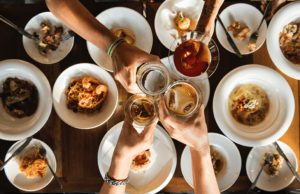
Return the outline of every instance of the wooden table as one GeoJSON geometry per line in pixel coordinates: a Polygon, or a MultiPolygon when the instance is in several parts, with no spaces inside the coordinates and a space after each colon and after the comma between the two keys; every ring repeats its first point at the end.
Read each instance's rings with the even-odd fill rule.
{"type": "MultiPolygon", "coordinates": [[[[125,91],[121,85],[117,83],[119,94],[118,105],[115,112],[108,122],[99,127],[89,130],[80,130],[69,126],[61,120],[53,108],[50,118],[43,128],[33,136],[48,144],[54,152],[57,160],[57,174],[64,188],[63,191],[59,189],[54,180],[45,188],[39,192],[98,192],[103,182],[102,178],[99,171],[97,161],[97,152],[101,141],[106,132],[112,127],[124,119],[124,114],[123,112],[124,104],[130,95],[125,91]]],[[[270,58],[265,44],[257,51],[254,54],[246,55],[241,59],[235,55],[225,50],[219,43],[215,35],[212,37],[216,42],[220,51],[220,63],[218,68],[214,75],[210,78],[211,94],[205,113],[209,132],[222,133],[215,121],[212,109],[212,101],[215,90],[221,79],[231,70],[242,65],[251,64],[261,64],[272,68],[279,72],[289,83],[294,94],[296,107],[293,121],[289,129],[286,133],[280,140],[289,145],[294,151],[300,162],[299,121],[299,81],[291,78],[280,72],[273,63],[270,58]]],[[[18,32],[1,22],[0,25],[0,35],[1,39],[0,48],[0,60],[11,59],[21,59],[29,62],[37,66],[47,77],[52,88],[60,73],[70,66],[82,62],[94,63],[87,51],[86,41],[80,37],[76,35],[74,47],[68,56],[60,62],[52,65],[47,65],[39,64],[30,58],[25,51],[22,42],[22,38],[18,32]]],[[[48,10],[45,4],[40,4],[36,5],[0,5],[0,13],[19,26],[24,27],[29,20],[37,14],[48,10]]],[[[178,155],[177,167],[174,176],[170,182],[161,192],[192,192],[193,190],[184,179],[180,169],[180,158],[185,145],[175,140],[174,141],[178,155]]],[[[169,50],[162,45],[155,34],[154,23],[155,14],[161,3],[149,3],[147,11],[147,20],[151,27],[153,35],[153,43],[152,54],[157,55],[162,58],[167,57],[169,50]]],[[[108,3],[103,3],[85,2],[84,4],[91,13],[95,16],[107,9],[113,7],[121,6],[130,8],[142,13],[142,6],[140,2],[108,3]]],[[[233,191],[240,191],[249,189],[251,183],[246,174],[245,165],[247,156],[251,148],[237,145],[242,157],[242,169],[237,182],[228,190],[233,191]]],[[[7,179],[4,172],[0,172],[0,192],[19,192],[7,179]]],[[[0,140],[0,159],[3,159],[9,147],[15,142],[0,140]]],[[[288,188],[300,188],[300,184],[295,180],[288,188]]],[[[222,7],[221,11],[225,8],[234,2],[225,2],[222,7]]],[[[258,8],[260,4],[259,2],[251,2],[251,4],[258,8]]]]}

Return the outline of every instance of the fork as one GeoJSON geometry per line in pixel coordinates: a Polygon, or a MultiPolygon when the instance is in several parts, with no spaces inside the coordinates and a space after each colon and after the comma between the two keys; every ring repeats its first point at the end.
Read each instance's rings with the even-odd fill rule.
{"type": "Polygon", "coordinates": [[[254,189],[256,185],[260,175],[263,169],[267,164],[271,164],[273,160],[274,155],[270,153],[268,153],[266,158],[265,159],[264,164],[258,174],[255,180],[250,188],[247,193],[248,194],[250,194],[253,189],[254,189]]]}
{"type": "Polygon", "coordinates": [[[261,26],[261,25],[263,22],[267,14],[270,7],[271,7],[272,1],[270,1],[269,4],[268,4],[263,16],[263,17],[259,26],[256,32],[253,33],[250,38],[249,42],[251,42],[256,43],[256,42],[258,38],[258,32],[261,26]]]}
{"type": "Polygon", "coordinates": [[[75,35],[75,32],[71,30],[68,30],[70,31],[66,31],[64,34],[63,33],[61,37],[63,41],[65,41],[71,38],[75,35]]]}

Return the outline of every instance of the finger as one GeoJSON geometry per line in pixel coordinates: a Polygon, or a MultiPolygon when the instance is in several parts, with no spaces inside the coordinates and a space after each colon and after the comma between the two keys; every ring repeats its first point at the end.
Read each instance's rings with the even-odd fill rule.
{"type": "Polygon", "coordinates": [[[145,137],[149,137],[153,136],[155,130],[158,120],[157,118],[151,125],[145,127],[141,134],[141,135],[145,137]]]}
{"type": "Polygon", "coordinates": [[[128,86],[128,90],[126,90],[130,93],[134,93],[134,94],[138,93],[142,93],[142,92],[136,83],[136,68],[132,69],[129,71],[128,86]]]}

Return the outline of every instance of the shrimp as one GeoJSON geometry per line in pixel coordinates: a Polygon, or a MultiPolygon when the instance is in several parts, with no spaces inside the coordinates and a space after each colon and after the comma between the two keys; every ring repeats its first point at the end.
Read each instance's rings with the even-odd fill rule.
{"type": "Polygon", "coordinates": [[[97,80],[93,78],[89,77],[85,77],[83,78],[82,79],[82,85],[85,90],[89,91],[93,91],[94,89],[94,88],[91,83],[94,83],[100,85],[101,83],[97,80]]]}
{"type": "Polygon", "coordinates": [[[105,100],[107,95],[108,89],[105,85],[100,85],[95,89],[95,93],[98,95],[101,95],[103,92],[103,97],[100,99],[98,103],[100,104],[101,103],[105,100]]]}
{"type": "Polygon", "coordinates": [[[186,30],[189,29],[189,28],[191,24],[191,20],[188,18],[184,16],[183,17],[183,12],[180,12],[176,18],[175,19],[175,23],[177,24],[178,28],[182,30],[186,30]]]}

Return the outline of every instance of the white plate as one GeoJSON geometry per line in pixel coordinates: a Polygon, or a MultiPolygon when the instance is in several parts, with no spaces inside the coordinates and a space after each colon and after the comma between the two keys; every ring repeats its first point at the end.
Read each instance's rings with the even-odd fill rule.
{"type": "MultiPolygon", "coordinates": [[[[209,79],[207,79],[204,81],[202,81],[196,78],[193,78],[189,80],[193,82],[200,88],[200,89],[202,93],[203,99],[203,103],[206,108],[206,104],[207,105],[209,99],[210,93],[210,86],[209,79]]],[[[171,77],[171,78],[179,80],[179,78],[173,73],[172,72],[169,62],[168,57],[164,57],[166,58],[161,59],[161,62],[166,66],[170,73],[171,77]]]]}
{"type": "MultiPolygon", "coordinates": [[[[152,46],[153,42],[153,38],[152,33],[150,26],[145,18],[139,13],[134,10],[128,8],[122,7],[115,7],[106,10],[100,13],[96,18],[99,21],[110,30],[116,28],[122,27],[126,28],[130,30],[135,34],[136,38],[136,46],[142,50],[146,52],[150,53],[152,46]]],[[[114,71],[111,58],[107,54],[107,53],[103,51],[91,43],[87,41],[87,47],[90,55],[96,64],[97,64],[104,69],[112,72],[114,71]]]]}
{"type": "MultiPolygon", "coordinates": [[[[263,170],[260,176],[256,185],[259,188],[266,191],[276,191],[281,190],[290,185],[294,181],[295,177],[291,171],[284,159],[282,166],[279,170],[280,172],[278,176],[272,177],[268,176],[263,170]]],[[[278,153],[273,145],[269,145],[265,146],[259,147],[254,147],[250,152],[247,158],[246,164],[246,168],[247,174],[249,179],[253,182],[257,176],[262,166],[261,165],[262,160],[265,153],[268,152],[278,153]]],[[[283,142],[277,141],[277,142],[297,172],[298,168],[297,158],[295,154],[291,148],[283,142]]]]}
{"type": "Polygon", "coordinates": [[[271,143],[279,139],[288,129],[293,119],[295,110],[295,103],[292,91],[288,83],[279,73],[272,69],[261,65],[246,65],[235,69],[228,73],[220,82],[215,92],[213,100],[213,108],[214,116],[219,127],[226,136],[235,142],[241,145],[252,147],[270,144],[271,143]],[[234,89],[241,85],[251,83],[256,84],[263,88],[267,94],[270,102],[270,109],[268,114],[264,121],[258,125],[249,127],[241,124],[235,121],[229,112],[228,105],[229,96],[234,89]]]}
{"type": "MultiPolygon", "coordinates": [[[[173,176],[176,168],[177,160],[177,156],[175,146],[172,140],[166,131],[161,127],[157,125],[155,130],[154,137],[158,139],[162,143],[163,143],[172,154],[171,158],[164,166],[159,172],[157,176],[151,181],[149,185],[144,186],[145,190],[141,193],[147,193],[151,194],[159,192],[162,189],[167,185],[173,176]]],[[[102,162],[102,158],[107,154],[111,147],[116,145],[120,133],[124,122],[120,122],[110,129],[106,134],[102,140],[99,147],[98,154],[98,166],[102,177],[104,178],[107,171],[108,171],[109,167],[102,162]]],[[[131,186],[130,181],[126,188],[125,193],[135,194],[139,193],[135,188],[131,186]]],[[[155,146],[154,144],[152,150],[155,146]]],[[[151,166],[154,167],[156,166],[151,166]]]]}
{"type": "MultiPolygon", "coordinates": [[[[234,143],[224,136],[216,133],[208,133],[209,142],[211,146],[223,156],[225,162],[222,170],[216,175],[218,185],[221,192],[226,190],[232,186],[235,182],[239,176],[242,164],[241,163],[241,157],[239,151],[234,143]]],[[[181,157],[181,170],[185,179],[190,186],[194,188],[193,183],[193,178],[191,162],[191,157],[190,150],[189,146],[186,146],[181,157]]]]}
{"type": "MultiPolygon", "coordinates": [[[[263,44],[266,38],[267,32],[267,27],[265,19],[260,28],[258,33],[259,35],[256,44],[256,50],[250,52],[247,46],[252,33],[256,31],[262,19],[263,15],[258,9],[251,5],[242,3],[238,3],[227,7],[220,15],[221,20],[226,28],[231,25],[234,21],[240,22],[242,28],[243,27],[248,26],[251,31],[249,35],[242,41],[237,40],[233,36],[233,32],[228,32],[231,36],[234,42],[242,55],[244,55],[252,53],[259,49],[263,44]]],[[[216,27],[216,34],[219,41],[222,46],[227,50],[235,54],[235,52],[230,45],[227,39],[226,33],[218,21],[216,27]]]]}
{"type": "Polygon", "coordinates": [[[118,99],[118,92],[117,87],[114,80],[108,72],[97,66],[92,64],[85,63],[81,63],[72,66],[63,71],[57,79],[54,85],[53,90],[53,102],[55,110],[59,117],[66,123],[71,126],[75,128],[82,129],[90,129],[101,125],[107,121],[111,117],[115,110],[117,105],[118,99]],[[100,112],[96,112],[91,115],[76,113],[72,110],[67,108],[67,100],[65,92],[67,89],[71,79],[75,78],[79,79],[84,76],[88,76],[96,79],[108,87],[108,92],[106,100],[104,101],[100,112]]]}
{"type": "Polygon", "coordinates": [[[285,6],[278,11],[270,22],[268,31],[267,36],[267,48],[270,56],[273,62],[282,72],[291,77],[295,79],[300,80],[300,65],[296,65],[292,63],[287,59],[284,56],[281,51],[279,44],[279,34],[283,31],[283,27],[291,22],[294,22],[299,23],[300,21],[300,2],[294,2],[285,6]]]}
{"type": "Polygon", "coordinates": [[[4,109],[2,103],[2,98],[0,101],[0,137],[1,139],[14,141],[26,138],[33,135],[39,131],[44,125],[47,121],[50,115],[52,109],[52,105],[51,90],[50,85],[47,79],[43,73],[39,69],[33,65],[27,62],[20,60],[12,59],[0,61],[0,94],[3,90],[3,82],[9,77],[16,77],[27,81],[34,84],[37,88],[39,95],[39,102],[38,107],[36,111],[32,116],[19,119],[11,117],[4,109]]]}
{"type": "MultiPolygon", "coordinates": [[[[20,160],[18,156],[15,156],[4,168],[6,176],[11,183],[12,184],[19,189],[25,191],[36,191],[41,189],[47,186],[51,181],[53,177],[53,176],[49,168],[46,171],[44,178],[37,177],[33,179],[28,179],[19,169],[20,164],[20,160]]],[[[55,173],[56,171],[56,159],[54,154],[50,147],[48,145],[41,141],[33,138],[28,146],[19,154],[20,158],[22,158],[28,154],[30,154],[36,149],[33,149],[35,144],[41,144],[46,149],[47,153],[46,152],[46,157],[48,160],[49,164],[52,168],[55,173]]],[[[20,140],[11,146],[7,153],[5,157],[5,161],[6,160],[27,140],[20,140]]]]}
{"type": "MultiPolygon", "coordinates": [[[[30,57],[36,61],[43,64],[51,64],[56,63],[60,61],[66,57],[68,55],[72,48],[74,43],[74,37],[71,38],[65,41],[61,42],[59,47],[56,51],[52,51],[50,55],[48,52],[46,57],[43,56],[39,53],[38,48],[34,41],[24,36],[23,37],[23,43],[25,50],[30,57]]],[[[41,22],[46,22],[49,26],[51,29],[52,34],[54,30],[54,26],[58,26],[56,27],[62,26],[63,28],[63,33],[69,30],[70,30],[67,26],[60,21],[50,12],[44,12],[35,16],[26,24],[25,29],[28,33],[33,34],[35,31],[39,36],[40,41],[45,35],[41,32],[41,25],[40,27],[41,22]]]]}

